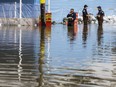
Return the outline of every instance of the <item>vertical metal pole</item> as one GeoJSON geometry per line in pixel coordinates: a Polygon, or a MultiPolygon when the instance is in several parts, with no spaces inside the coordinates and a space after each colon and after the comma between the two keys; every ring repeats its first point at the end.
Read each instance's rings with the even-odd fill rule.
{"type": "Polygon", "coordinates": [[[50,0],[48,0],[48,11],[50,14],[50,0]]]}
{"type": "Polygon", "coordinates": [[[16,12],[17,10],[16,9],[17,5],[15,1],[15,9],[14,14],[14,18],[16,18],[16,12]]]}
{"type": "Polygon", "coordinates": [[[22,0],[20,0],[20,20],[22,17],[22,0]]]}
{"type": "Polygon", "coordinates": [[[45,1],[47,0],[40,0],[40,7],[41,19],[41,26],[45,26],[46,25],[45,22],[45,1]]]}

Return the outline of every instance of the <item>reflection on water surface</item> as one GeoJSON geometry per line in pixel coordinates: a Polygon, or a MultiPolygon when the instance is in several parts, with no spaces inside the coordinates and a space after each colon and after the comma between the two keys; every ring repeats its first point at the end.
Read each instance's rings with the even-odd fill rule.
{"type": "Polygon", "coordinates": [[[4,87],[8,86],[9,87],[78,87],[76,86],[83,87],[115,87],[116,85],[116,27],[112,26],[113,25],[104,24],[103,28],[99,27],[95,24],[94,24],[86,26],[80,25],[79,24],[77,29],[70,27],[67,28],[65,25],[53,25],[50,29],[49,27],[45,28],[20,27],[0,27],[0,86],[4,87]]]}

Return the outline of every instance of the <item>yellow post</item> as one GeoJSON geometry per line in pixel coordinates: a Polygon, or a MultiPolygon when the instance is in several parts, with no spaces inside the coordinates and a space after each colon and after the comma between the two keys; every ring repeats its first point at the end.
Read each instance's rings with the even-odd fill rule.
{"type": "Polygon", "coordinates": [[[46,0],[40,0],[40,4],[45,4],[46,0]]]}

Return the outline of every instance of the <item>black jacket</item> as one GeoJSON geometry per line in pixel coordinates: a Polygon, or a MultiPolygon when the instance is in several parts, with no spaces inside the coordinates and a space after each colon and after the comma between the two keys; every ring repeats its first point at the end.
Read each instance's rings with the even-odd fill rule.
{"type": "Polygon", "coordinates": [[[87,17],[88,14],[87,9],[83,9],[82,14],[83,12],[83,17],[87,17]]]}
{"type": "Polygon", "coordinates": [[[73,23],[76,18],[76,13],[75,12],[71,14],[70,12],[67,16],[68,17],[72,17],[73,18],[72,22],[73,20],[73,23]]]}
{"type": "Polygon", "coordinates": [[[105,15],[104,12],[105,11],[99,10],[97,16],[98,21],[103,21],[103,16],[105,15]],[[99,16],[98,17],[98,15],[99,15],[99,16]]]}
{"type": "Polygon", "coordinates": [[[97,15],[104,16],[105,15],[104,12],[105,11],[99,10],[97,15]]]}

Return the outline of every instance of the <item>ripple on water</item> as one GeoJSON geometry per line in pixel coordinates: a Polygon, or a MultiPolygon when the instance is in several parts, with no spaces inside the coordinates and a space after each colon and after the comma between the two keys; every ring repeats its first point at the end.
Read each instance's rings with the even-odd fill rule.
{"type": "Polygon", "coordinates": [[[104,26],[103,30],[99,30],[96,26],[96,24],[92,24],[88,29],[89,30],[84,30],[82,25],[79,25],[79,29],[77,29],[74,35],[74,30],[69,30],[63,25],[54,25],[53,24],[52,29],[47,28],[44,30],[28,28],[23,27],[16,29],[18,28],[9,27],[4,29],[4,27],[0,29],[0,82],[0,86],[3,87],[115,87],[116,85],[116,41],[115,39],[116,35],[115,28],[109,25],[108,26],[104,24],[104,26]],[[110,30],[111,27],[113,31],[110,30]]]}

